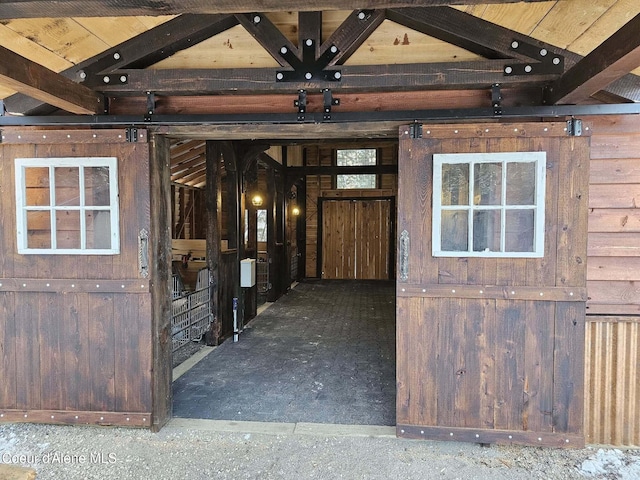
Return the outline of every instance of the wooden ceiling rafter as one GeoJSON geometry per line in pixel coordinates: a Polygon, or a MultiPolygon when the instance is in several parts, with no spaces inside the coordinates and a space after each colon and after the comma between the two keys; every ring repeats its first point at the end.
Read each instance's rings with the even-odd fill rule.
{"type": "Polygon", "coordinates": [[[267,16],[262,13],[252,13],[248,14],[238,14],[234,16],[238,21],[275,60],[283,67],[297,67],[296,62],[292,62],[290,58],[294,58],[300,61],[299,49],[272,23],[267,16]],[[281,49],[285,48],[294,55],[285,58],[281,49]]]}
{"type": "Polygon", "coordinates": [[[0,80],[4,83],[17,91],[36,99],[72,113],[81,114],[92,114],[105,113],[105,98],[99,93],[64,77],[51,70],[9,50],[4,47],[0,46],[0,80]]]}
{"type": "MultiPolygon", "coordinates": [[[[49,0],[4,0],[0,5],[0,18],[7,19],[23,18],[98,17],[176,15],[185,13],[204,14],[249,13],[255,11],[255,0],[218,0],[214,2],[210,0],[173,0],[132,2],[93,0],[68,0],[53,2],[49,0]]],[[[259,9],[266,12],[285,11],[310,11],[372,9],[379,8],[422,6],[493,4],[528,2],[538,2],[546,0],[311,0],[303,2],[299,0],[261,0],[259,9]]]]}
{"type": "Polygon", "coordinates": [[[361,11],[355,11],[350,14],[338,28],[330,36],[320,49],[319,56],[335,45],[338,49],[337,55],[329,62],[328,66],[338,65],[342,65],[369,37],[382,23],[385,19],[386,14],[384,10],[374,10],[366,12],[361,19],[360,17],[361,11]]]}
{"type": "MultiPolygon", "coordinates": [[[[582,56],[503,27],[450,7],[436,7],[432,8],[412,7],[413,8],[387,9],[387,18],[400,24],[481,55],[488,58],[492,55],[505,58],[511,57],[525,60],[529,57],[520,54],[512,49],[511,45],[513,41],[523,42],[543,48],[553,54],[563,55],[568,68],[583,60],[582,56]]],[[[631,74],[627,74],[607,86],[603,91],[610,95],[614,95],[623,101],[640,101],[640,77],[631,74]]],[[[513,81],[513,77],[509,77],[509,82],[513,81]]]]}
{"type": "Polygon", "coordinates": [[[548,104],[562,103],[566,104],[579,103],[624,76],[637,67],[640,63],[640,14],[638,14],[595,49],[566,72],[547,89],[545,99],[548,104]]]}
{"type": "MultiPolygon", "coordinates": [[[[151,29],[61,72],[59,75],[95,88],[100,85],[99,74],[129,67],[143,69],[168,57],[179,51],[189,48],[236,25],[237,21],[233,15],[187,15],[180,16],[151,29]]],[[[23,94],[16,94],[4,100],[8,112],[21,115],[50,113],[50,108],[38,100],[23,94]]]]}

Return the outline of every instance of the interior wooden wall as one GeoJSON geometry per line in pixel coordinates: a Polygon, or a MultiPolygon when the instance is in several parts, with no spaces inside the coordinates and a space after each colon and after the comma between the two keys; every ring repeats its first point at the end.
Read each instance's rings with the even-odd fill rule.
{"type": "MultiPolygon", "coordinates": [[[[75,424],[108,424],[150,426],[152,406],[152,303],[149,280],[139,273],[138,234],[143,228],[150,232],[149,153],[145,130],[137,130],[144,137],[137,143],[127,143],[125,130],[73,131],[2,130],[3,142],[0,149],[0,303],[0,412],[4,421],[22,421],[75,424]],[[120,255],[19,255],[16,248],[14,159],[28,157],[73,157],[114,156],[118,158],[118,172],[120,208],[120,255]]],[[[150,265],[154,265],[154,254],[150,251],[150,265]]]]}
{"type": "MultiPolygon", "coordinates": [[[[397,174],[382,174],[380,182],[380,188],[375,190],[346,190],[342,191],[333,189],[333,181],[331,175],[307,175],[306,180],[306,254],[305,258],[306,268],[306,277],[320,277],[317,267],[318,253],[318,198],[323,197],[336,198],[342,196],[373,196],[377,197],[386,196],[395,196],[397,192],[397,174]]],[[[358,148],[379,147],[381,154],[378,161],[383,165],[397,165],[398,147],[397,143],[386,143],[378,145],[373,142],[356,145],[319,145],[306,148],[306,166],[331,166],[333,161],[333,153],[335,148],[358,148]]]]}

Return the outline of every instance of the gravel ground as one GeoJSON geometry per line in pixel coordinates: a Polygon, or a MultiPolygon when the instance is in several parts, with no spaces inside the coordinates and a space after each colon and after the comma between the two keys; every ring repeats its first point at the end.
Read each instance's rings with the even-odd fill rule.
{"type": "Polygon", "coordinates": [[[544,449],[535,447],[495,446],[484,448],[477,445],[448,442],[416,441],[382,437],[247,433],[242,424],[237,432],[214,431],[169,424],[159,433],[132,429],[85,427],[69,427],[27,424],[0,424],[0,457],[3,462],[33,467],[38,471],[38,480],[139,479],[159,480],[168,479],[394,479],[576,479],[585,478],[634,480],[640,478],[640,451],[587,448],[583,450],[544,449]]]}

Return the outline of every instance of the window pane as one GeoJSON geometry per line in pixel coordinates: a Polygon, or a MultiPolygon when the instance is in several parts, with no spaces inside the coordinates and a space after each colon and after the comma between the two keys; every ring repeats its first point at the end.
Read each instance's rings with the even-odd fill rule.
{"type": "Polygon", "coordinates": [[[337,175],[337,185],[336,185],[338,189],[376,189],[376,174],[355,174],[353,175],[337,175]]]}
{"type": "Polygon", "coordinates": [[[442,205],[469,205],[469,164],[442,164],[442,205]]]}
{"type": "Polygon", "coordinates": [[[86,231],[86,249],[111,249],[111,214],[109,211],[87,210],[85,211],[86,231]]]}
{"type": "Polygon", "coordinates": [[[49,211],[26,211],[27,227],[27,248],[51,248],[51,219],[49,211]]]}
{"type": "Polygon", "coordinates": [[[336,162],[337,166],[374,166],[377,164],[376,149],[347,149],[345,150],[337,150],[336,162]]]}
{"type": "Polygon", "coordinates": [[[85,204],[89,206],[108,206],[110,203],[110,189],[109,168],[105,166],[100,167],[85,167],[84,171],[85,179],[85,204]]]}
{"type": "Polygon", "coordinates": [[[502,183],[502,164],[496,163],[480,163],[474,165],[474,205],[501,205],[502,183]]]}
{"type": "Polygon", "coordinates": [[[257,211],[257,242],[267,242],[267,210],[262,209],[257,211]]]}
{"type": "Polygon", "coordinates": [[[56,167],[54,170],[55,192],[55,202],[56,206],[76,206],[80,205],[79,188],[79,168],[73,167],[56,167]]]}
{"type": "Polygon", "coordinates": [[[50,190],[49,167],[32,167],[24,169],[25,175],[25,189],[26,191],[25,206],[46,206],[50,205],[50,190]]]}
{"type": "Polygon", "coordinates": [[[501,218],[501,214],[500,210],[480,210],[473,213],[473,251],[500,252],[501,218]]]}
{"type": "Polygon", "coordinates": [[[507,168],[507,205],[535,205],[535,188],[536,178],[535,163],[531,162],[523,163],[508,163],[507,168]]]}
{"type": "Polygon", "coordinates": [[[511,252],[534,252],[534,210],[506,210],[505,241],[505,250],[511,252]]]}
{"type": "Polygon", "coordinates": [[[468,214],[466,210],[447,210],[441,212],[441,251],[468,251],[468,214]]]}
{"type": "Polygon", "coordinates": [[[57,248],[62,249],[77,249],[81,248],[80,221],[80,211],[76,210],[55,211],[56,219],[56,236],[57,248]]]}

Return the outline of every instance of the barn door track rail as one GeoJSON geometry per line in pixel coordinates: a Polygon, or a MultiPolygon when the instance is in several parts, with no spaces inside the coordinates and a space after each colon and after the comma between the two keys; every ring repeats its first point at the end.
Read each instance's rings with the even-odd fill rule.
{"type": "Polygon", "coordinates": [[[354,123],[381,122],[393,121],[406,122],[459,121],[479,119],[516,119],[541,117],[548,118],[600,115],[619,115],[640,114],[640,103],[626,103],[620,104],[531,106],[507,107],[500,108],[498,113],[494,107],[482,108],[459,109],[411,110],[355,112],[317,112],[234,114],[202,114],[190,115],[186,114],[170,115],[86,115],[51,116],[0,116],[0,126],[142,126],[187,125],[287,124],[354,123]]]}

